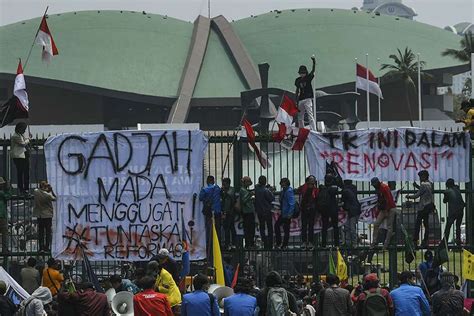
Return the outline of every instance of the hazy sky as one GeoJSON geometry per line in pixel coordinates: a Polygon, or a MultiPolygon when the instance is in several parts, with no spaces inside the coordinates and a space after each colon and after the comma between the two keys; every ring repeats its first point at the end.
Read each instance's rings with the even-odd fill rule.
{"type": "MultiPolygon", "coordinates": [[[[56,13],[72,11],[91,10],[102,9],[144,11],[152,13],[157,13],[193,22],[198,14],[207,15],[207,6],[208,0],[0,0],[0,25],[7,24],[31,18],[40,16],[49,4],[49,13],[56,13]]],[[[254,15],[265,13],[275,9],[306,8],[341,8],[348,9],[362,6],[363,0],[227,0],[211,0],[211,16],[223,14],[229,20],[234,20],[254,15]]],[[[474,21],[474,0],[404,0],[403,3],[413,8],[418,14],[415,20],[441,27],[455,24],[462,21],[474,21]]]]}

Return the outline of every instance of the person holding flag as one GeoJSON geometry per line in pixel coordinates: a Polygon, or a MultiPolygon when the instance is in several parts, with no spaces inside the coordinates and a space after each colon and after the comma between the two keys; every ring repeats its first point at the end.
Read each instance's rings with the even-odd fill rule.
{"type": "Polygon", "coordinates": [[[314,77],[316,61],[314,54],[311,58],[312,62],[312,70],[308,73],[307,67],[304,65],[300,65],[298,72],[299,76],[295,80],[296,91],[295,93],[297,97],[299,114],[298,112],[298,125],[301,129],[304,127],[305,117],[305,113],[307,113],[310,127],[312,130],[316,130],[316,124],[313,111],[313,101],[314,94],[312,85],[312,81],[314,77]]]}

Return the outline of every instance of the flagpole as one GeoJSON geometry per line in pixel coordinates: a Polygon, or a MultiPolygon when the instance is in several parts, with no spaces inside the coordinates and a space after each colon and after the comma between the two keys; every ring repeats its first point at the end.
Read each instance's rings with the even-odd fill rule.
{"type": "MultiPolygon", "coordinates": [[[[356,68],[356,75],[355,86],[355,90],[354,90],[357,94],[357,61],[358,59],[357,58],[353,59],[355,60],[356,68]]],[[[356,96],[355,105],[355,112],[357,118],[358,116],[358,96],[356,96]]]]}
{"type": "MultiPolygon", "coordinates": [[[[25,63],[23,67],[24,72],[25,72],[30,56],[32,52],[32,50],[35,44],[37,36],[39,32],[41,24],[38,27],[38,28],[35,35],[31,46],[28,53],[27,57],[25,61],[25,63]]],[[[47,6],[44,13],[42,17],[45,17],[49,8],[49,6],[47,6]]]]}
{"type": "Polygon", "coordinates": [[[367,87],[366,91],[367,103],[367,126],[370,130],[370,97],[369,88],[370,90],[369,83],[369,55],[370,54],[366,53],[366,73],[367,87]]]}
{"type": "MultiPolygon", "coordinates": [[[[379,128],[381,128],[381,98],[379,93],[378,95],[378,116],[379,128]]],[[[380,58],[377,58],[377,62],[379,67],[380,67],[380,58]]],[[[380,76],[378,76],[378,79],[377,77],[379,88],[380,86],[380,76]]]]}
{"type": "Polygon", "coordinates": [[[421,72],[420,57],[420,53],[417,54],[417,55],[418,77],[418,102],[419,120],[419,126],[421,129],[422,125],[422,111],[421,92],[421,72]]]}
{"type": "MultiPolygon", "coordinates": [[[[314,92],[313,101],[313,109],[314,129],[317,133],[317,114],[316,97],[316,76],[314,72],[313,75],[313,94],[314,92]]],[[[314,53],[311,57],[315,57],[314,53]]],[[[315,63],[316,63],[315,59],[314,62],[315,63]]]]}

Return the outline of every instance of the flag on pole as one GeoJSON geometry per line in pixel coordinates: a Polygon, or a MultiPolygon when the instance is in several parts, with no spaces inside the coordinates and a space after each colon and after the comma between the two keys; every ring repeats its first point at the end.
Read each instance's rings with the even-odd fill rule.
{"type": "Polygon", "coordinates": [[[22,66],[21,59],[20,58],[17,68],[17,74],[15,78],[14,88],[13,90],[13,94],[18,98],[19,104],[24,111],[28,112],[29,110],[29,104],[28,95],[26,89],[26,84],[23,72],[23,68],[22,66]]]}
{"type": "Polygon", "coordinates": [[[409,236],[408,233],[405,228],[403,224],[401,224],[401,229],[404,236],[405,246],[405,263],[406,261],[409,265],[415,258],[414,250],[415,248],[412,240],[409,236]]]}
{"type": "Polygon", "coordinates": [[[243,124],[241,128],[241,130],[239,134],[240,137],[246,137],[249,145],[249,147],[256,155],[259,162],[263,169],[267,169],[267,168],[271,167],[271,165],[270,161],[267,156],[259,147],[256,143],[256,137],[255,132],[252,126],[249,121],[245,118],[244,118],[242,122],[243,124]]]}
{"type": "Polygon", "coordinates": [[[334,261],[332,254],[332,251],[330,251],[329,254],[329,267],[328,274],[336,275],[337,273],[336,267],[334,261]]]}
{"type": "Polygon", "coordinates": [[[377,79],[370,70],[369,68],[369,70],[365,67],[364,66],[357,63],[356,66],[356,88],[359,89],[366,91],[368,90],[369,92],[378,96],[382,99],[383,99],[382,91],[381,90],[377,79]],[[368,73],[368,78],[367,75],[367,71],[368,73]]]}
{"type": "Polygon", "coordinates": [[[26,84],[23,72],[22,64],[20,59],[17,69],[17,74],[15,78],[14,86],[13,91],[13,95],[0,109],[0,115],[2,119],[0,128],[14,121],[16,119],[24,118],[28,118],[29,104],[28,95],[26,89],[26,84]]]}
{"type": "Polygon", "coordinates": [[[231,285],[231,288],[234,288],[237,283],[239,273],[240,265],[239,263],[238,263],[235,270],[233,278],[231,285]]]}
{"type": "Polygon", "coordinates": [[[87,255],[85,251],[84,250],[84,246],[80,244],[80,249],[81,249],[84,262],[84,266],[85,268],[86,274],[89,280],[94,286],[95,290],[100,293],[105,293],[104,289],[101,286],[98,278],[94,271],[94,270],[91,265],[87,255]]]}
{"type": "Polygon", "coordinates": [[[221,285],[225,286],[225,281],[223,265],[221,252],[220,247],[220,245],[215,226],[215,221],[213,217],[212,222],[212,230],[213,240],[212,244],[213,252],[213,263],[215,271],[215,283],[221,285]]]}
{"type": "Polygon", "coordinates": [[[445,238],[443,238],[438,246],[435,250],[434,255],[432,267],[436,268],[447,262],[449,262],[447,243],[445,238]]]}
{"type": "Polygon", "coordinates": [[[46,15],[44,15],[41,21],[37,35],[35,41],[35,43],[43,47],[42,56],[42,60],[45,62],[49,62],[53,56],[58,55],[58,50],[48,26],[46,19],[46,15]]]}
{"type": "Polygon", "coordinates": [[[276,117],[275,120],[276,122],[285,124],[287,126],[291,126],[294,118],[298,113],[299,112],[295,101],[293,100],[285,94],[284,94],[276,117]]]}
{"type": "Polygon", "coordinates": [[[463,278],[470,280],[474,280],[474,254],[465,249],[463,249],[463,259],[462,274],[463,278]]]}
{"type": "Polygon", "coordinates": [[[346,280],[348,279],[347,266],[338,248],[337,253],[337,275],[341,281],[346,280]]]}

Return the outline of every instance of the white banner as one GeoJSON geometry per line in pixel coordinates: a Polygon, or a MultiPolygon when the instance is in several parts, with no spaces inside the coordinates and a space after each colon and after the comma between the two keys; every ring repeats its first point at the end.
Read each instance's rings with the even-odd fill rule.
{"type": "Polygon", "coordinates": [[[5,296],[9,297],[15,305],[19,304],[24,300],[28,299],[31,295],[19,285],[6,271],[1,265],[0,267],[0,280],[4,281],[7,287],[7,292],[6,290],[5,296]]]}
{"type": "Polygon", "coordinates": [[[398,128],[396,129],[377,129],[321,133],[311,132],[305,145],[310,172],[318,179],[324,179],[326,168],[326,161],[334,161],[337,165],[342,178],[362,181],[366,181],[376,176],[385,181],[413,181],[418,180],[417,173],[422,170],[428,170],[432,181],[441,182],[451,178],[458,182],[470,182],[469,169],[469,152],[471,143],[468,132],[446,132],[434,130],[415,128],[398,128]]]}
{"type": "Polygon", "coordinates": [[[90,260],[120,260],[131,261],[148,260],[163,247],[169,249],[172,254],[180,256],[181,242],[184,233],[190,248],[191,260],[206,258],[204,221],[198,196],[202,181],[202,165],[208,138],[199,130],[190,130],[162,131],[129,131],[60,135],[49,138],[45,145],[45,153],[48,179],[57,196],[54,218],[54,230],[52,248],[53,257],[61,259],[75,259],[81,257],[80,244],[82,244],[90,260]],[[184,224],[185,232],[181,231],[184,224]]]}
{"type": "MultiPolygon", "coordinates": [[[[359,222],[363,222],[367,224],[371,224],[375,222],[379,212],[377,204],[377,195],[373,195],[359,200],[361,207],[361,213],[359,217],[359,222]]],[[[299,217],[291,220],[290,229],[290,236],[301,236],[301,212],[299,217]]],[[[347,212],[340,208],[338,215],[339,227],[343,226],[346,222],[348,218],[347,212]]],[[[322,222],[321,217],[319,214],[315,219],[314,228],[314,232],[317,233],[321,232],[322,228],[322,222]]],[[[243,235],[243,220],[239,217],[236,221],[236,230],[238,235],[243,235]]],[[[279,210],[272,210],[273,224],[279,219],[279,210]]],[[[395,203],[398,199],[400,191],[398,190],[391,191],[395,201],[395,203]]],[[[259,232],[259,228],[256,224],[257,235],[259,232]]],[[[384,228],[384,221],[380,227],[384,228]]],[[[258,219],[256,216],[256,220],[258,224],[258,219]]]]}

